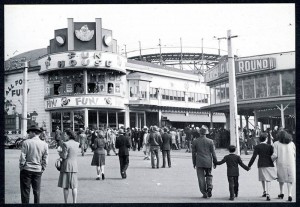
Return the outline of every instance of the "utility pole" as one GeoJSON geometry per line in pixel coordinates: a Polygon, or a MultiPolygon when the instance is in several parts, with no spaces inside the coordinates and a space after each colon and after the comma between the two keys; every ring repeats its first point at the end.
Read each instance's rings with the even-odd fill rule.
{"type": "Polygon", "coordinates": [[[23,137],[25,137],[27,134],[27,99],[28,83],[27,84],[28,76],[28,63],[27,60],[24,64],[23,81],[23,96],[22,113],[22,132],[21,132],[23,137]]]}
{"type": "Polygon", "coordinates": [[[141,46],[141,42],[139,40],[139,45],[140,57],[140,61],[142,61],[141,46]]]}
{"type": "Polygon", "coordinates": [[[125,56],[127,59],[127,57],[126,44],[124,44],[125,48],[125,56]]]}
{"type": "Polygon", "coordinates": [[[234,38],[238,36],[231,36],[231,30],[227,30],[227,37],[228,53],[228,57],[229,83],[229,87],[230,107],[230,145],[232,145],[236,146],[236,154],[240,155],[240,150],[238,133],[237,122],[237,107],[236,86],[236,82],[235,69],[234,58],[232,52],[231,38],[234,38]]]}
{"type": "Polygon", "coordinates": [[[161,40],[159,38],[159,43],[160,57],[160,65],[162,65],[162,60],[161,47],[161,40]]]}
{"type": "Polygon", "coordinates": [[[182,52],[182,39],[180,36],[180,46],[181,50],[180,57],[180,69],[183,69],[182,61],[183,57],[182,52]]]}

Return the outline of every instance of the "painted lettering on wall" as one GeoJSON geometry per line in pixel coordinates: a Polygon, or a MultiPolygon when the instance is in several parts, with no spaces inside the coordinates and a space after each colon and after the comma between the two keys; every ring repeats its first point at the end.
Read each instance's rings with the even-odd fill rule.
{"type": "MultiPolygon", "coordinates": [[[[11,97],[18,96],[24,95],[23,94],[23,79],[20,79],[16,80],[12,83],[7,86],[7,90],[5,91],[6,95],[7,96],[11,95],[11,97]]],[[[28,87],[27,93],[28,93],[30,89],[28,87]]]]}
{"type": "Polygon", "coordinates": [[[97,105],[98,103],[99,98],[95,97],[87,97],[89,98],[83,97],[77,97],[79,98],[75,98],[75,101],[77,106],[82,105],[97,105]]]}

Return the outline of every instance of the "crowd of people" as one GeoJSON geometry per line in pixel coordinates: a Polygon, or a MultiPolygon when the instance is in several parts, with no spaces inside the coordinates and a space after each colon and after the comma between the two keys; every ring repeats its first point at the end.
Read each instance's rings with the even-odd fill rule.
{"type": "MultiPolygon", "coordinates": [[[[275,179],[279,181],[280,191],[278,198],[284,198],[283,186],[286,182],[288,186],[288,200],[292,202],[292,189],[295,178],[295,146],[292,140],[292,136],[283,129],[277,129],[276,134],[269,131],[260,133],[253,148],[254,152],[250,161],[247,166],[243,163],[239,155],[236,155],[236,147],[231,145],[228,146],[230,154],[225,156],[221,161],[218,161],[215,152],[215,147],[218,142],[217,134],[224,133],[228,137],[228,131],[224,130],[216,131],[210,130],[205,126],[200,127],[188,126],[183,129],[177,129],[173,127],[166,127],[160,128],[156,126],[144,127],[140,130],[136,128],[131,129],[119,128],[121,129],[98,127],[94,125],[91,129],[81,129],[77,132],[67,129],[63,132],[57,127],[55,134],[55,139],[57,142],[57,150],[60,157],[61,164],[59,169],[60,173],[57,186],[63,188],[64,201],[67,203],[70,188],[72,192],[73,203],[76,203],[78,182],[77,174],[78,170],[77,157],[78,148],[81,148],[81,155],[84,156],[89,146],[94,154],[90,165],[96,167],[96,180],[105,180],[105,157],[111,155],[111,151],[119,157],[120,169],[120,173],[123,180],[127,178],[126,172],[129,165],[129,151],[134,150],[142,151],[144,154],[144,160],[151,160],[151,168],[156,169],[168,167],[172,168],[171,155],[172,150],[186,149],[185,152],[191,152],[193,165],[197,172],[198,181],[200,190],[204,198],[212,197],[213,182],[212,167],[226,163],[227,165],[227,173],[229,185],[230,199],[231,200],[238,196],[239,183],[238,179],[239,175],[238,165],[242,166],[245,170],[249,171],[258,155],[258,165],[259,179],[262,183],[263,191],[263,196],[270,200],[270,182],[275,179]],[[162,165],[160,165],[160,157],[162,157],[162,165]]],[[[22,147],[20,159],[20,182],[22,203],[29,203],[30,186],[32,185],[34,198],[34,203],[39,203],[41,179],[42,174],[46,167],[48,162],[48,148],[47,144],[43,139],[43,129],[33,126],[28,129],[28,139],[24,143],[22,147]]],[[[244,131],[240,129],[239,138],[243,147],[249,148],[246,143],[244,131]]]]}

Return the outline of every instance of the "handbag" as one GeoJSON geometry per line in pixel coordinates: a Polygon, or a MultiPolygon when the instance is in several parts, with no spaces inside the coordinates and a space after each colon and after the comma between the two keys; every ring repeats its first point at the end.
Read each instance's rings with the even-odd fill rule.
{"type": "Polygon", "coordinates": [[[62,160],[63,159],[59,158],[55,161],[55,166],[58,171],[60,171],[61,170],[62,160]]]}

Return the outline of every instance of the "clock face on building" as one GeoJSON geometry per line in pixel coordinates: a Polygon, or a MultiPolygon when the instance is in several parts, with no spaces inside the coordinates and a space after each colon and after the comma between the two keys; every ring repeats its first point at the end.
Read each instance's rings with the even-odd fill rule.
{"type": "Polygon", "coordinates": [[[62,36],[56,36],[55,39],[58,45],[62,46],[65,42],[65,38],[62,36]]]}
{"type": "Polygon", "coordinates": [[[103,41],[106,46],[110,46],[112,41],[112,37],[110,35],[106,35],[103,37],[103,41]]]}

